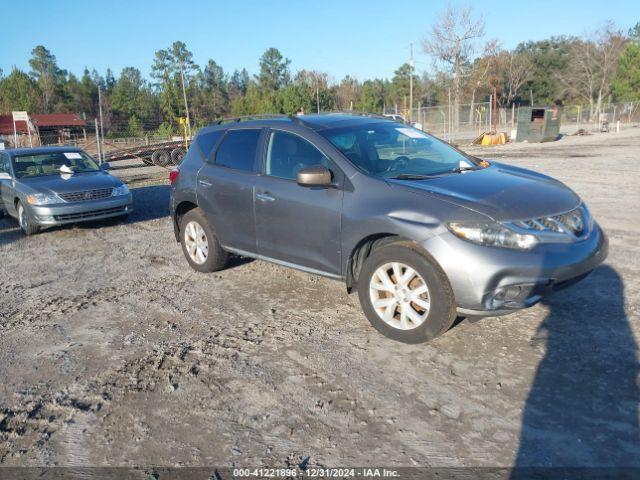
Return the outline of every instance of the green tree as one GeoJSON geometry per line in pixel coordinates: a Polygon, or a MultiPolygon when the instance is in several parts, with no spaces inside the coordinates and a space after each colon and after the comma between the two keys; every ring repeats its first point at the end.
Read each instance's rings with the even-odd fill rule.
{"type": "Polygon", "coordinates": [[[233,98],[244,95],[246,94],[248,87],[251,81],[248,71],[244,68],[240,71],[236,69],[233,73],[229,81],[228,88],[230,97],[233,98]]]}
{"type": "Polygon", "coordinates": [[[45,112],[50,112],[56,99],[56,94],[60,92],[59,88],[64,80],[66,73],[58,67],[55,56],[47,49],[43,45],[38,45],[32,51],[32,58],[28,61],[32,70],[30,74],[38,83],[42,94],[43,108],[45,112]]]}
{"type": "Polygon", "coordinates": [[[634,27],[630,28],[628,34],[629,40],[637,42],[640,42],[640,22],[638,22],[634,27]]]}
{"type": "Polygon", "coordinates": [[[204,101],[206,106],[205,111],[213,118],[218,117],[229,111],[229,95],[226,76],[222,67],[213,60],[209,60],[202,74],[201,89],[204,97],[204,101]]]}
{"type": "Polygon", "coordinates": [[[283,113],[288,114],[295,114],[302,110],[306,113],[314,112],[316,110],[315,91],[311,86],[305,83],[287,85],[281,92],[283,113]]]}
{"type": "Polygon", "coordinates": [[[14,68],[9,75],[0,79],[0,114],[8,114],[13,110],[37,111],[40,104],[41,92],[37,83],[31,77],[21,70],[14,68]]]}
{"type": "Polygon", "coordinates": [[[548,104],[563,96],[564,88],[557,75],[568,72],[572,49],[576,39],[571,37],[560,36],[538,41],[530,41],[519,44],[515,49],[515,53],[527,55],[532,65],[529,77],[520,89],[520,96],[527,100],[532,96],[535,104],[548,104]]]}
{"type": "Polygon", "coordinates": [[[182,81],[183,75],[188,98],[195,89],[199,68],[193,61],[193,56],[183,42],[175,41],[170,48],[156,51],[151,76],[156,79],[160,94],[160,101],[163,113],[170,121],[177,122],[178,117],[186,116],[182,87],[182,81]]]}
{"type": "Polygon", "coordinates": [[[640,40],[631,42],[628,44],[620,59],[616,73],[612,83],[612,90],[615,100],[620,101],[636,101],[640,100],[640,40]]]}
{"type": "Polygon", "coordinates": [[[155,118],[157,110],[156,100],[151,91],[147,81],[143,79],[141,73],[137,68],[131,67],[126,67],[122,71],[118,80],[111,90],[109,97],[109,106],[113,119],[113,124],[116,129],[121,130],[132,130],[130,120],[135,117],[136,127],[141,126],[141,122],[148,125],[155,118]]]}
{"type": "Polygon", "coordinates": [[[380,79],[375,79],[373,80],[366,80],[362,85],[357,110],[375,113],[382,113],[383,110],[386,104],[386,99],[385,95],[386,93],[385,82],[380,79]]]}
{"type": "Polygon", "coordinates": [[[260,89],[264,92],[270,92],[275,91],[287,85],[290,80],[290,75],[289,70],[290,60],[283,57],[279,50],[275,48],[268,48],[260,58],[260,73],[257,78],[260,89]]]}

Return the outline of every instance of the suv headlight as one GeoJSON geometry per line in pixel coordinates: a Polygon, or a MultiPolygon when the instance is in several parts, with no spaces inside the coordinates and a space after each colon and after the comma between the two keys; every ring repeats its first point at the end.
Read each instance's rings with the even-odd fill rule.
{"type": "Polygon", "coordinates": [[[125,195],[129,193],[129,189],[127,185],[125,184],[124,184],[120,186],[115,188],[114,188],[112,192],[112,196],[120,196],[125,195]]]}
{"type": "Polygon", "coordinates": [[[44,205],[57,203],[62,202],[57,195],[53,194],[39,193],[31,194],[26,197],[28,203],[32,205],[44,205]]]}
{"type": "Polygon", "coordinates": [[[538,242],[537,236],[530,234],[520,234],[496,222],[490,222],[473,224],[455,223],[448,223],[449,230],[455,235],[463,239],[477,244],[489,246],[528,250],[534,247],[538,242]]]}

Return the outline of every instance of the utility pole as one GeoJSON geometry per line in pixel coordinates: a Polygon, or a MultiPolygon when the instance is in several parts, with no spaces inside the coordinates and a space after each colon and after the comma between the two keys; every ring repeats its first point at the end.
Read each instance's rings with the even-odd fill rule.
{"type": "Polygon", "coordinates": [[[413,99],[413,68],[414,64],[413,57],[413,43],[410,43],[410,47],[409,70],[410,75],[409,82],[409,121],[413,120],[412,119],[413,99]]]}
{"type": "MultiPolygon", "coordinates": [[[[100,142],[104,142],[103,116],[102,105],[102,98],[101,89],[98,85],[99,114],[100,120],[100,142]]],[[[102,143],[99,150],[100,154],[100,163],[102,163],[104,154],[104,144],[102,143]]]]}
{"type": "Polygon", "coordinates": [[[319,90],[319,78],[316,83],[316,92],[317,110],[318,115],[320,113],[320,109],[319,90]]]}
{"type": "Polygon", "coordinates": [[[493,89],[493,133],[497,133],[497,118],[498,114],[497,109],[497,92],[495,86],[493,89]]]}
{"type": "Polygon", "coordinates": [[[190,138],[191,136],[190,116],[187,99],[185,83],[184,69],[182,59],[179,63],[180,68],[182,88],[184,102],[186,114],[186,118],[188,135],[190,138]]]}
{"type": "Polygon", "coordinates": [[[100,142],[100,136],[99,132],[98,119],[96,118],[94,119],[95,123],[95,131],[96,141],[97,153],[100,166],[102,164],[102,160],[100,142]]]}

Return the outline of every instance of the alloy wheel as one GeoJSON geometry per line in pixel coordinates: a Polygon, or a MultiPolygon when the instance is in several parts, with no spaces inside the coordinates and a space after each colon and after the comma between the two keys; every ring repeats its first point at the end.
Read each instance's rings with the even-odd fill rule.
{"type": "Polygon", "coordinates": [[[28,221],[25,209],[22,205],[18,205],[18,216],[19,226],[20,226],[22,230],[26,232],[28,228],[28,221]]]}
{"type": "Polygon", "coordinates": [[[206,233],[202,226],[197,221],[190,221],[186,226],[184,236],[186,249],[192,261],[199,265],[204,264],[207,260],[209,249],[209,245],[206,233]]]}
{"type": "Polygon", "coordinates": [[[381,266],[375,271],[370,280],[369,291],[371,302],[375,311],[380,318],[391,327],[401,330],[411,330],[421,325],[426,319],[429,313],[431,304],[429,290],[423,278],[416,270],[405,264],[398,262],[390,262],[381,266]]]}

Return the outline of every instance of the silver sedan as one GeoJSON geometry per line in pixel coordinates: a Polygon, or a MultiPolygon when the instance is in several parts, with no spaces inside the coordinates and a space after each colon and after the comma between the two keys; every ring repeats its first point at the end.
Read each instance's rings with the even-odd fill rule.
{"type": "Polygon", "coordinates": [[[17,219],[23,232],[28,235],[35,233],[45,226],[60,225],[129,215],[132,210],[132,196],[127,186],[108,172],[109,164],[99,166],[93,158],[78,148],[60,147],[41,147],[43,148],[15,149],[0,151],[0,213],[5,213],[17,219]]]}

